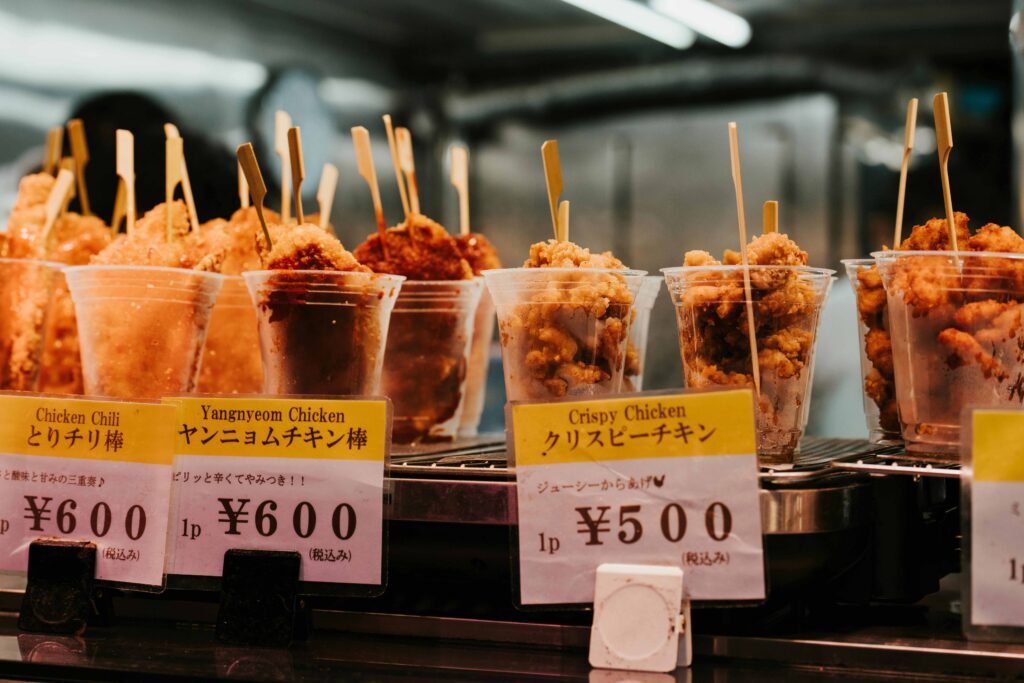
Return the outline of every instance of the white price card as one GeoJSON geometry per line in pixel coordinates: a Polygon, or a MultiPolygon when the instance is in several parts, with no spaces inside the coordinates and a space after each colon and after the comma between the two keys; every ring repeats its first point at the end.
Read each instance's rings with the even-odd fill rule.
{"type": "Polygon", "coordinates": [[[56,538],[94,542],[97,546],[96,579],[117,583],[156,587],[163,585],[174,438],[174,411],[166,405],[5,394],[0,399],[0,571],[27,571],[29,545],[38,538],[56,538]]]}
{"type": "Polygon", "coordinates": [[[191,397],[165,399],[178,407],[174,485],[176,514],[172,521],[173,550],[170,573],[179,576],[221,577],[224,552],[230,549],[297,551],[301,557],[300,581],[375,586],[382,584],[383,520],[383,476],[389,436],[389,404],[385,399],[241,398],[191,397]]]}
{"type": "Polygon", "coordinates": [[[586,603],[593,600],[596,567],[606,562],[680,566],[684,571],[684,593],[691,600],[756,600],[765,598],[763,547],[752,395],[749,389],[675,394],[643,393],[597,400],[545,403],[514,403],[510,407],[517,481],[520,602],[525,605],[586,603]]]}
{"type": "MultiPolygon", "coordinates": [[[[1024,628],[1024,411],[975,410],[969,418],[970,423],[965,431],[970,440],[969,466],[964,469],[965,504],[964,509],[965,545],[969,546],[969,597],[964,620],[969,633],[974,626],[989,632],[973,634],[982,637],[1008,630],[1024,628]]],[[[1024,631],[1018,631],[1016,639],[1024,639],[1024,631]]]]}

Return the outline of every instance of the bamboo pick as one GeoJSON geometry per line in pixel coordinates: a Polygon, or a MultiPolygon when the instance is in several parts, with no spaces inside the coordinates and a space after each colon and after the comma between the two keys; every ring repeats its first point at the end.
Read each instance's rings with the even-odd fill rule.
{"type": "Polygon", "coordinates": [[[125,186],[123,182],[119,179],[116,192],[110,225],[111,234],[114,238],[119,232],[119,228],[121,221],[125,218],[127,201],[125,186]]]}
{"type": "Polygon", "coordinates": [[[899,184],[896,219],[893,245],[893,249],[897,249],[902,241],[902,229],[906,183],[909,163],[912,154],[918,106],[918,98],[912,98],[908,103],[905,127],[905,136],[899,184]]]}
{"type": "Polygon", "coordinates": [[[338,168],[334,164],[326,163],[323,168],[317,194],[317,199],[319,207],[319,228],[326,230],[330,225],[329,221],[337,186],[339,174],[338,168]]]}
{"type": "Polygon", "coordinates": [[[278,110],[275,115],[275,139],[274,146],[275,152],[279,157],[281,165],[281,214],[282,224],[287,224],[291,219],[290,200],[290,165],[287,140],[287,130],[292,127],[292,121],[288,113],[282,110],[278,110]]]}
{"type": "Polygon", "coordinates": [[[958,248],[954,214],[948,172],[948,162],[953,143],[947,93],[943,92],[935,96],[933,102],[937,147],[940,165],[940,172],[947,223],[950,236],[950,245],[953,252],[954,261],[959,265],[959,259],[957,255],[958,248]]]}
{"type": "Polygon", "coordinates": [[[469,196],[468,179],[468,152],[464,146],[452,146],[451,151],[451,183],[457,191],[459,205],[460,229],[460,235],[465,236],[470,234],[469,196]]]}
{"type": "Polygon", "coordinates": [[[541,151],[553,228],[556,241],[559,241],[560,231],[559,208],[558,201],[563,189],[563,181],[560,164],[557,140],[547,140],[542,144],[541,151]]]}
{"type": "Polygon", "coordinates": [[[763,206],[763,233],[766,234],[778,232],[778,201],[772,200],[765,202],[763,206]]]}
{"type": "Polygon", "coordinates": [[[247,186],[252,198],[252,202],[260,222],[267,245],[268,251],[272,249],[273,245],[264,213],[264,202],[267,190],[251,143],[245,143],[237,148],[236,154],[238,161],[239,167],[247,182],[247,186]]]}
{"type": "Polygon", "coordinates": [[[75,161],[75,171],[77,182],[79,199],[83,216],[93,216],[90,207],[85,177],[85,167],[90,159],[82,119],[71,119],[67,125],[70,142],[71,153],[75,161]]]}
{"type": "Polygon", "coordinates": [[[748,324],[748,334],[751,351],[752,372],[756,393],[760,398],[760,372],[756,338],[749,265],[746,249],[747,243],[739,149],[738,132],[736,123],[731,121],[728,125],[732,175],[736,199],[740,242],[740,252],[742,265],[748,324]]]}
{"type": "Polygon", "coordinates": [[[407,128],[399,127],[396,131],[396,136],[400,157],[401,167],[406,179],[411,212],[415,215],[421,214],[417,183],[415,173],[415,168],[411,134],[407,128]]]}
{"type": "Polygon", "coordinates": [[[371,145],[367,129],[361,125],[350,129],[356,152],[358,169],[359,173],[369,185],[377,226],[382,254],[384,258],[388,258],[386,242],[386,235],[387,229],[383,214],[377,178],[372,157],[371,145]]]}
{"type": "Polygon", "coordinates": [[[182,180],[183,139],[179,137],[175,138],[166,138],[165,143],[165,211],[166,241],[170,242],[174,239],[172,216],[172,206],[175,190],[182,180]]]}
{"type": "Polygon", "coordinates": [[[250,205],[250,196],[248,183],[240,161],[237,165],[238,185],[238,191],[240,204],[241,208],[248,208],[250,205]]]}
{"type": "Polygon", "coordinates": [[[69,199],[69,194],[73,188],[74,182],[74,175],[69,169],[60,169],[55,182],[48,196],[45,208],[45,220],[41,234],[41,243],[38,248],[43,252],[41,256],[45,257],[49,247],[53,229],[62,207],[69,199]]]}
{"type": "Polygon", "coordinates": [[[291,127],[288,131],[288,142],[295,212],[298,224],[303,224],[305,220],[301,200],[301,186],[304,179],[304,167],[301,143],[301,136],[299,127],[291,127]]]}
{"type": "MultiPolygon", "coordinates": [[[[60,215],[67,213],[70,202],[76,195],[75,185],[73,182],[63,201],[60,211],[60,215]]],[[[75,164],[74,159],[70,157],[62,158],[58,167],[62,170],[66,170],[72,174],[73,179],[75,175],[75,164]]]]}
{"type": "MultiPolygon", "coordinates": [[[[184,151],[182,151],[181,172],[183,193],[187,208],[192,230],[197,230],[199,226],[197,211],[187,169],[187,163],[184,156],[184,151]]],[[[180,133],[175,125],[167,122],[164,127],[166,137],[171,138],[181,138],[180,133]]]]}
{"type": "MultiPolygon", "coordinates": [[[[130,131],[120,129],[116,130],[116,172],[119,178],[119,197],[123,190],[124,202],[123,214],[126,218],[126,232],[130,235],[134,229],[136,218],[136,206],[134,160],[134,137],[130,131]]],[[[118,227],[116,222],[111,228],[116,232],[118,227]]]]}
{"type": "Polygon", "coordinates": [[[43,172],[52,175],[58,172],[62,153],[63,139],[63,127],[57,126],[52,128],[47,132],[43,166],[43,172]]]}
{"type": "Polygon", "coordinates": [[[406,223],[409,222],[411,214],[409,200],[405,183],[402,173],[402,165],[400,161],[399,151],[390,115],[384,115],[383,119],[385,126],[389,147],[392,158],[395,174],[406,223]]]}
{"type": "Polygon", "coordinates": [[[569,232],[569,214],[570,204],[568,200],[563,200],[559,206],[559,234],[557,238],[559,242],[567,242],[569,238],[568,236],[569,232]]]}

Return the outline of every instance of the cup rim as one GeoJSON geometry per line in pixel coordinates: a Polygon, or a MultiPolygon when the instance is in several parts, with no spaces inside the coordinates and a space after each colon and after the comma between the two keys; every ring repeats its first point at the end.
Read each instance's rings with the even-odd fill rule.
{"type": "Polygon", "coordinates": [[[872,265],[875,263],[875,259],[872,257],[862,257],[858,258],[853,258],[841,259],[839,262],[845,266],[858,265],[872,265]]]}
{"type": "Polygon", "coordinates": [[[955,257],[960,259],[987,258],[1000,258],[1016,260],[1024,260],[1024,253],[1006,252],[971,251],[959,250],[955,251],[949,250],[886,250],[873,252],[871,256],[876,259],[890,259],[898,257],[946,256],[951,259],[955,257]]]}
{"type": "Polygon", "coordinates": [[[67,266],[63,269],[65,273],[71,273],[105,271],[140,271],[156,273],[160,272],[169,273],[186,274],[220,280],[230,277],[219,273],[183,268],[159,266],[125,265],[120,264],[98,264],[94,265],[67,266]]]}
{"type": "MultiPolygon", "coordinates": [[[[757,272],[763,272],[771,270],[783,270],[812,275],[818,277],[832,277],[838,272],[832,269],[805,266],[785,265],[747,265],[747,269],[757,272]]],[[[742,271],[745,267],[741,264],[727,265],[685,266],[680,266],[660,269],[667,276],[672,275],[694,273],[705,271],[714,272],[742,271]]]]}
{"type": "Polygon", "coordinates": [[[509,268],[489,269],[480,272],[484,277],[489,274],[508,273],[517,273],[522,272],[527,273],[594,273],[617,274],[629,277],[642,277],[648,275],[648,271],[635,269],[624,268],[620,269],[608,268],[559,267],[544,267],[540,268],[520,267],[509,268]]]}
{"type": "Polygon", "coordinates": [[[40,266],[52,268],[59,271],[64,270],[69,267],[60,262],[43,259],[25,258],[4,257],[0,259],[0,264],[13,263],[17,263],[24,264],[28,263],[40,266]]]}
{"type": "Polygon", "coordinates": [[[245,270],[239,277],[246,279],[250,276],[269,276],[285,273],[295,275],[312,277],[321,277],[328,275],[351,276],[356,278],[379,279],[395,284],[404,282],[407,278],[405,276],[381,273],[361,271],[315,270],[304,269],[302,270],[282,269],[245,270]]]}

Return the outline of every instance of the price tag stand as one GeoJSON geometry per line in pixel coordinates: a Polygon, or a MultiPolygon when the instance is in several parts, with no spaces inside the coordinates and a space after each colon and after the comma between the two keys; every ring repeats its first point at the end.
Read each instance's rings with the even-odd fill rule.
{"type": "Polygon", "coordinates": [[[1024,530],[1024,410],[965,410],[962,426],[961,458],[962,462],[961,499],[963,542],[963,580],[962,599],[963,633],[970,640],[996,642],[1024,642],[1024,555],[1020,543],[1024,530]]]}
{"type": "Polygon", "coordinates": [[[221,599],[216,626],[216,637],[219,642],[232,645],[285,647],[295,641],[306,640],[310,629],[310,613],[307,602],[298,594],[301,557],[297,552],[233,549],[225,552],[224,558],[221,599]]]}
{"type": "Polygon", "coordinates": [[[50,539],[40,539],[30,543],[28,564],[27,585],[19,614],[18,627],[23,631],[68,635],[83,633],[87,627],[108,625],[112,615],[111,601],[108,593],[95,585],[97,547],[91,542],[50,539]]]}

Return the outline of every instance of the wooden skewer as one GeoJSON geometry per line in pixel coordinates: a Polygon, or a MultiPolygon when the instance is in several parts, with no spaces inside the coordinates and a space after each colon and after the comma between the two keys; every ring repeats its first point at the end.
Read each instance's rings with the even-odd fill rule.
{"type": "Polygon", "coordinates": [[[317,199],[319,207],[319,227],[325,230],[329,227],[330,223],[329,221],[337,186],[339,174],[338,168],[334,164],[326,163],[323,168],[317,194],[317,199]]]}
{"type": "Polygon", "coordinates": [[[383,119],[385,126],[389,147],[391,154],[401,201],[403,209],[405,220],[408,224],[411,214],[409,201],[404,179],[402,173],[402,166],[400,159],[399,151],[390,115],[384,115],[383,119]]]}
{"type": "Polygon", "coordinates": [[[45,221],[41,235],[41,242],[38,247],[42,252],[41,256],[45,257],[49,247],[54,226],[63,206],[69,199],[69,193],[73,190],[74,180],[74,175],[70,170],[61,169],[53,186],[48,196],[45,208],[45,221]]]}
{"type": "Polygon", "coordinates": [[[369,134],[366,128],[362,126],[352,127],[351,132],[355,148],[359,173],[369,185],[375,214],[381,249],[384,259],[388,258],[386,242],[386,235],[387,229],[383,214],[377,178],[373,162],[369,134]]]}
{"type": "MultiPolygon", "coordinates": [[[[67,213],[70,202],[76,195],[75,185],[73,182],[63,201],[60,211],[60,215],[63,215],[67,213]]],[[[76,166],[73,158],[69,157],[61,159],[59,166],[60,170],[66,170],[72,174],[72,178],[74,179],[76,166]]]]}
{"type": "Polygon", "coordinates": [[[912,98],[908,103],[905,127],[905,135],[899,185],[895,229],[894,234],[893,249],[898,249],[902,241],[902,229],[906,183],[909,163],[912,154],[918,107],[918,98],[912,98]]]}
{"type": "MultiPolygon", "coordinates": [[[[181,173],[183,193],[187,208],[192,230],[198,230],[199,224],[197,212],[184,154],[182,150],[181,173]]],[[[170,123],[166,123],[164,127],[166,138],[181,138],[180,132],[174,124],[170,123]]]]}
{"type": "Polygon", "coordinates": [[[301,186],[304,179],[304,166],[302,153],[300,129],[292,126],[288,131],[288,140],[290,164],[294,197],[295,212],[298,224],[303,224],[305,220],[301,200],[301,186]]]}
{"type": "Polygon", "coordinates": [[[238,190],[240,205],[243,208],[248,208],[250,205],[250,196],[248,183],[240,161],[237,165],[238,185],[238,190]]]}
{"type": "Polygon", "coordinates": [[[273,248],[273,245],[264,213],[264,202],[267,190],[251,143],[245,143],[237,148],[236,154],[239,166],[246,179],[248,188],[252,198],[252,202],[260,222],[267,245],[268,251],[273,248]]]}
{"type": "MultiPolygon", "coordinates": [[[[126,232],[130,235],[134,229],[136,218],[135,178],[134,167],[134,137],[130,131],[120,129],[116,130],[116,172],[119,178],[119,197],[123,191],[124,201],[123,214],[126,218],[126,232]]],[[[111,226],[116,234],[119,220],[111,226]]]]}
{"type": "Polygon", "coordinates": [[[401,167],[406,179],[407,189],[411,212],[415,215],[420,215],[420,205],[416,180],[414,159],[411,135],[407,128],[399,127],[396,131],[396,136],[399,152],[401,167]]]}
{"type": "Polygon", "coordinates": [[[459,204],[460,234],[467,237],[470,233],[469,198],[468,175],[468,152],[464,146],[452,146],[451,151],[451,183],[457,191],[459,204]]]}
{"type": "Polygon", "coordinates": [[[172,206],[175,190],[182,180],[183,139],[179,138],[166,138],[165,143],[165,209],[166,241],[171,242],[174,237],[172,215],[173,217],[172,206]]]}
{"type": "Polygon", "coordinates": [[[763,233],[766,234],[778,232],[778,201],[771,200],[765,202],[763,208],[763,233]]]}
{"type": "Polygon", "coordinates": [[[127,198],[124,183],[119,179],[117,185],[113,209],[110,224],[110,228],[112,237],[116,237],[119,232],[119,227],[126,214],[127,198]]]}
{"type": "Polygon", "coordinates": [[[746,249],[747,243],[745,219],[737,126],[735,122],[728,123],[732,175],[737,206],[741,256],[748,323],[748,334],[751,351],[752,371],[755,388],[759,398],[761,393],[759,362],[756,338],[749,264],[746,249]]]}
{"type": "Polygon", "coordinates": [[[559,242],[567,242],[569,239],[569,216],[570,204],[568,200],[563,200],[559,206],[559,234],[557,238],[559,242]]]}
{"type": "Polygon", "coordinates": [[[953,145],[953,141],[948,104],[948,96],[946,92],[942,92],[934,97],[933,104],[937,146],[940,165],[940,172],[947,223],[950,236],[950,242],[955,262],[960,263],[957,254],[958,248],[955,221],[948,172],[948,161],[953,145]]]}
{"type": "Polygon", "coordinates": [[[75,162],[75,171],[78,188],[78,193],[82,214],[88,216],[93,215],[90,208],[85,176],[85,167],[90,159],[82,119],[72,119],[67,123],[71,152],[75,162]]]}
{"type": "Polygon", "coordinates": [[[52,175],[58,172],[62,153],[63,139],[63,127],[57,126],[50,129],[47,134],[46,139],[43,167],[43,172],[52,175]]]}
{"type": "Polygon", "coordinates": [[[287,224],[291,219],[290,200],[290,164],[287,139],[287,130],[292,127],[292,119],[284,110],[278,110],[275,115],[275,152],[279,157],[281,165],[281,214],[282,224],[287,224]]]}
{"type": "Polygon", "coordinates": [[[561,232],[560,225],[558,200],[563,190],[563,181],[557,144],[557,140],[547,140],[542,144],[541,151],[553,228],[556,241],[559,240],[561,232]]]}

